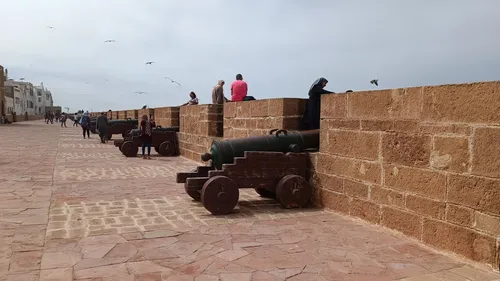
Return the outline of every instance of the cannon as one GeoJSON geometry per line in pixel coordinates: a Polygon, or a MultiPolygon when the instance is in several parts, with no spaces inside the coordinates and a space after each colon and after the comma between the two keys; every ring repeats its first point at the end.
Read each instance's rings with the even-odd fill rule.
{"type": "MultiPolygon", "coordinates": [[[[127,118],[129,119],[117,120],[109,120],[108,123],[108,129],[107,140],[111,139],[113,134],[121,134],[123,138],[127,135],[130,130],[138,128],[137,127],[138,121],[137,119],[133,119],[127,118]]],[[[96,123],[97,118],[93,117],[91,119],[91,124],[90,131],[95,134],[97,134],[96,123]]]]}
{"type": "Polygon", "coordinates": [[[201,201],[204,207],[214,215],[223,215],[232,212],[238,202],[240,188],[252,188],[263,197],[276,199],[285,208],[300,208],[306,206],[311,197],[313,189],[307,180],[310,163],[308,151],[313,151],[319,149],[319,130],[301,131],[271,130],[268,135],[263,136],[217,141],[213,141],[210,152],[202,155],[202,161],[212,160],[211,166],[199,166],[195,171],[184,173],[177,173],[177,183],[184,183],[186,193],[194,200],[201,201]]]}
{"type": "MultiPolygon", "coordinates": [[[[155,151],[162,156],[174,156],[178,155],[178,149],[177,132],[179,132],[179,127],[172,127],[162,128],[160,125],[152,129],[152,147],[154,147],[155,151]]],[[[115,140],[114,145],[127,157],[136,157],[140,146],[142,148],[142,140],[140,136],[140,129],[131,129],[127,134],[122,140],[115,140]]]]}
{"type": "Polygon", "coordinates": [[[206,153],[201,156],[203,161],[212,161],[212,165],[217,169],[221,169],[223,164],[227,164],[232,163],[235,157],[242,157],[245,151],[262,151],[287,152],[299,152],[304,150],[319,149],[319,130],[297,131],[291,131],[274,129],[270,131],[268,135],[226,140],[214,140],[211,146],[210,153],[206,153]]]}

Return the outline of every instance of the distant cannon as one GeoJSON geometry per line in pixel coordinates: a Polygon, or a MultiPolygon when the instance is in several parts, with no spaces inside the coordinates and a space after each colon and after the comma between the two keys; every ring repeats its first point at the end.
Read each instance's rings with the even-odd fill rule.
{"type": "MultiPolygon", "coordinates": [[[[155,151],[162,156],[173,156],[178,155],[178,150],[177,132],[179,132],[179,127],[173,127],[163,128],[158,126],[152,129],[152,147],[154,147],[155,151]]],[[[136,157],[138,152],[139,147],[142,147],[142,140],[140,136],[140,129],[131,129],[127,134],[122,140],[115,140],[114,145],[119,148],[123,155],[127,157],[136,157]]]]}

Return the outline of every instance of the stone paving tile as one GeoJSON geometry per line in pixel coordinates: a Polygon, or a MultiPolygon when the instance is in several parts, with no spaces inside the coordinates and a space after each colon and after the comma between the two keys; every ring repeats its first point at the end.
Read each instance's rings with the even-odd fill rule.
{"type": "Polygon", "coordinates": [[[433,281],[437,280],[500,281],[500,275],[486,269],[475,268],[461,261],[430,250],[414,242],[395,236],[387,230],[316,209],[283,210],[275,201],[261,198],[251,190],[241,190],[239,206],[234,214],[218,217],[211,216],[200,204],[189,199],[181,185],[175,183],[175,172],[193,169],[196,163],[180,158],[167,158],[155,157],[151,160],[125,158],[112,144],[99,144],[96,137],[84,140],[79,128],[61,129],[57,124],[49,125],[39,122],[29,122],[0,127],[0,168],[0,280],[45,281],[51,280],[104,281],[212,281],[237,280],[260,281],[289,280],[294,281],[377,280],[433,281]]]}

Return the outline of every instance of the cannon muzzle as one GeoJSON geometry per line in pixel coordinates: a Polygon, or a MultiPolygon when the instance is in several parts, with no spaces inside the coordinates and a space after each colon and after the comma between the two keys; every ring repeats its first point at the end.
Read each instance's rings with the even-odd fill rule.
{"type": "Polygon", "coordinates": [[[211,160],[212,158],[212,154],[210,153],[205,153],[201,155],[201,156],[202,161],[206,161],[204,162],[211,160]]]}

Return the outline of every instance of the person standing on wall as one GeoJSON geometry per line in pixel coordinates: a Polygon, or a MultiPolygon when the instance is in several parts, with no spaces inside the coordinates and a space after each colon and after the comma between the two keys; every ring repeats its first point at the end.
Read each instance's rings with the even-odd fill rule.
{"type": "Polygon", "coordinates": [[[96,120],[96,130],[98,130],[101,143],[105,143],[107,139],[108,131],[108,120],[106,114],[103,112],[101,112],[101,114],[96,120]]]}
{"type": "Polygon", "coordinates": [[[236,77],[236,81],[234,81],[231,85],[231,101],[235,102],[236,101],[244,101],[247,95],[248,90],[248,86],[246,82],[244,80],[243,82],[243,77],[241,74],[237,74],[236,77]]]}
{"type": "Polygon", "coordinates": [[[321,95],[325,94],[334,93],[324,89],[329,81],[322,77],[314,82],[310,88],[309,93],[308,92],[309,97],[304,113],[302,121],[302,130],[312,130],[320,128],[320,119],[321,99],[321,95]]]}
{"type": "Polygon", "coordinates": [[[223,86],[225,85],[225,81],[223,80],[219,80],[217,84],[213,89],[212,94],[212,103],[215,104],[222,104],[225,102],[230,101],[226,98],[225,98],[223,90],[223,86]]]}

